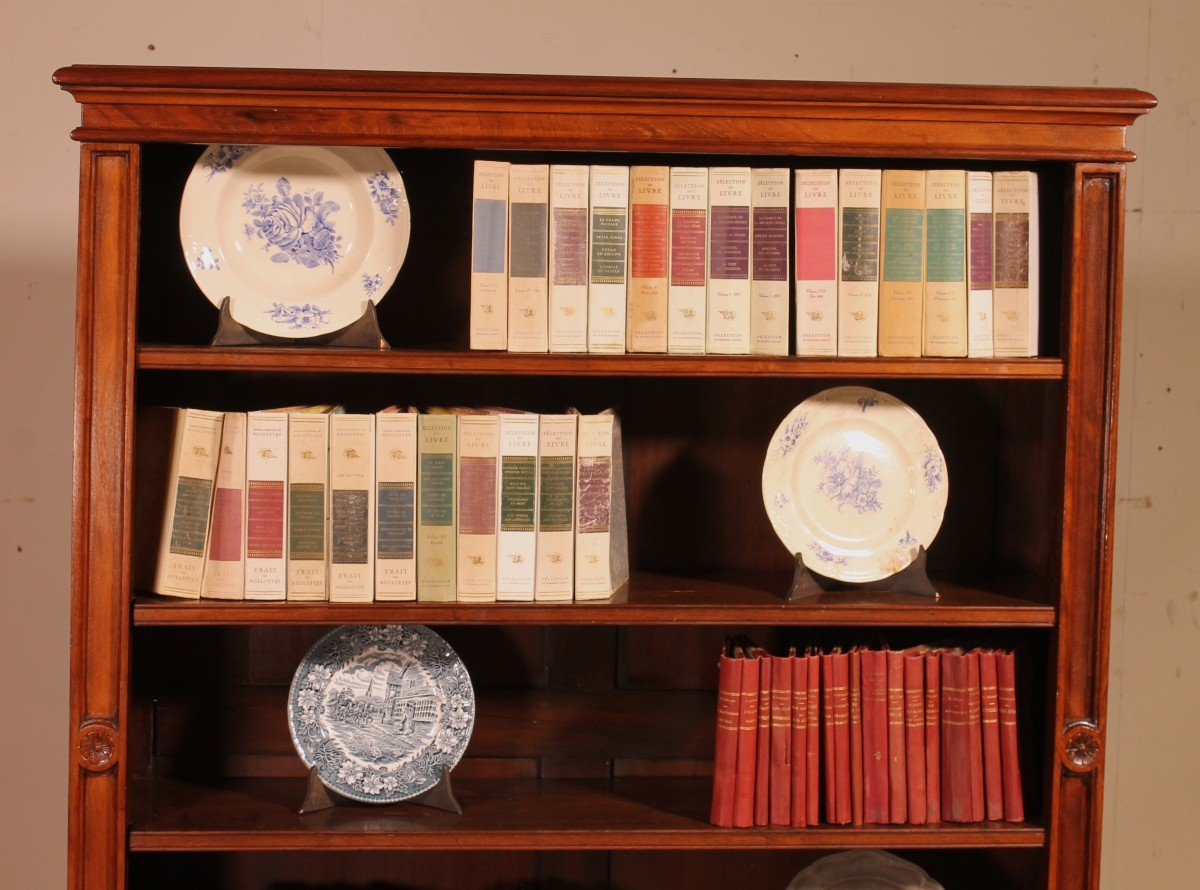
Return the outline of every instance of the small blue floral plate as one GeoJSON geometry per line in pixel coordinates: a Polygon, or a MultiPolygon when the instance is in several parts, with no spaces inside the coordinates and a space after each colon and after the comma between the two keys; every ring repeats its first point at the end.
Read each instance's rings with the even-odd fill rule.
{"type": "Polygon", "coordinates": [[[916,558],[919,546],[929,547],[940,528],[949,491],[945,461],[936,439],[921,417],[909,406],[889,394],[865,387],[847,386],[823,390],[794,408],[776,430],[768,447],[762,475],[763,502],[776,533],[793,554],[800,554],[807,567],[823,576],[859,583],[879,580],[902,570],[916,558]]]}
{"type": "Polygon", "coordinates": [[[404,801],[433,787],[440,778],[443,765],[452,770],[467,747],[474,725],[475,699],[470,677],[460,658],[440,635],[421,625],[348,625],[331,630],[314,645],[296,670],[289,693],[288,714],[292,740],[304,764],[315,768],[324,785],[350,799],[374,804],[404,801]]]}
{"type": "Polygon", "coordinates": [[[280,337],[305,338],[339,330],[362,317],[369,299],[378,304],[395,280],[407,250],[410,233],[410,210],[401,176],[384,150],[375,148],[283,146],[211,145],[202,153],[185,185],[180,212],[180,233],[185,262],[201,290],[216,307],[228,296],[233,319],[251,330],[280,337]]]}

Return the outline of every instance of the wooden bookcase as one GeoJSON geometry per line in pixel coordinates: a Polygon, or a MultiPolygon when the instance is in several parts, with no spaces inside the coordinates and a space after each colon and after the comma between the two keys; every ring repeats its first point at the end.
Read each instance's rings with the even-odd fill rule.
{"type": "Polygon", "coordinates": [[[1125,128],[1156,103],[1143,91],[75,66],[54,76],[82,105],[75,437],[70,796],[70,887],[83,888],[575,887],[782,887],[798,868],[830,849],[864,846],[901,850],[949,887],[1097,887],[1100,842],[1125,172],[1125,128]],[[995,360],[529,355],[473,353],[466,349],[471,162],[476,157],[592,162],[1036,169],[1041,181],[1042,358],[995,360]],[[232,409],[328,400],[371,411],[389,404],[507,404],[534,410],[619,408],[628,445],[632,581],[627,595],[595,605],[466,606],[453,604],[299,605],[165,601],[131,589],[132,436],[135,405],[161,403],[232,409]],[[724,634],[745,630],[767,645],[947,641],[1016,647],[1028,823],[723,830],[708,825],[716,651],[724,634]],[[379,315],[391,352],[207,348],[217,315],[192,283],[179,251],[177,219],[183,183],[203,144],[218,142],[384,146],[404,175],[415,219],[408,259],[379,315]],[[758,477],[770,432],[792,406],[820,388],[857,379],[899,395],[926,418],[946,453],[952,489],[944,526],[929,555],[939,603],[895,593],[828,595],[800,605],[783,602],[790,565],[761,508],[758,477]],[[476,734],[454,780],[466,810],[461,817],[411,807],[342,809],[300,818],[303,772],[287,738],[284,691],[299,657],[327,626],[358,622],[420,622],[436,626],[462,654],[479,689],[476,734]]]}

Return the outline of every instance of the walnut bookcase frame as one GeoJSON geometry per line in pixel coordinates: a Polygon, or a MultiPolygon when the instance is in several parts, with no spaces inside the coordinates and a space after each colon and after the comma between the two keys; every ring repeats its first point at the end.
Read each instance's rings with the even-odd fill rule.
{"type": "MultiPolygon", "coordinates": [[[[258,887],[280,874],[296,874],[295,887],[349,875],[365,883],[406,856],[433,885],[488,886],[503,870],[573,885],[714,885],[755,857],[756,874],[786,876],[821,851],[852,846],[901,848],[939,875],[987,874],[995,886],[1079,888],[1098,886],[1106,691],[1119,332],[1127,127],[1156,103],[1147,92],[1124,90],[72,66],[54,74],[82,107],[77,327],[72,602],[69,886],[75,890],[145,886],[190,875],[205,886],[258,887]],[[710,660],[713,634],[753,625],[768,638],[801,627],[814,634],[882,633],[902,644],[922,634],[1025,644],[1031,654],[1022,713],[1030,823],[721,831],[706,824],[711,697],[704,688],[612,689],[592,696],[555,688],[496,691],[478,722],[589,720],[598,701],[615,726],[596,733],[602,763],[619,748],[648,756],[638,769],[587,778],[542,764],[533,776],[455,780],[466,814],[377,817],[370,811],[295,816],[303,781],[290,773],[194,779],[168,771],[173,712],[203,724],[212,700],[187,705],[187,688],[154,686],[178,647],[202,652],[200,669],[220,674],[241,657],[238,640],[312,640],[304,625],[416,620],[466,632],[539,634],[551,646],[601,639],[576,655],[581,664],[610,643],[672,640],[710,660]],[[590,159],[602,151],[678,163],[772,163],[779,166],[946,165],[1041,171],[1043,213],[1043,358],[998,360],[516,355],[466,351],[463,243],[472,156],[590,159]],[[642,520],[632,527],[635,575],[627,596],[601,604],[468,607],[454,604],[298,605],[169,601],[131,591],[132,438],[135,404],[156,400],[220,403],[252,383],[268,395],[292,394],[303,380],[333,395],[360,391],[386,405],[384,387],[411,383],[419,396],[468,399],[481,374],[512,400],[626,401],[626,433],[633,441],[631,520],[688,488],[662,481],[663,452],[682,437],[710,439],[724,530],[700,530],[694,547],[642,520]],[[448,247],[409,255],[413,271],[379,312],[392,352],[204,348],[214,317],[187,279],[172,228],[181,183],[201,143],[379,145],[400,154],[415,209],[414,231],[439,229],[448,247]],[[952,509],[930,564],[943,555],[940,603],[901,594],[830,594],[784,604],[785,574],[760,579],[748,565],[777,569],[786,555],[769,539],[736,558],[712,543],[741,523],[762,538],[755,477],[766,430],[804,394],[845,379],[875,380],[931,414],[965,505],[984,518],[974,530],[952,509]],[[644,741],[679,729],[695,774],[654,772],[663,751],[644,741]],[[732,410],[729,426],[762,415],[753,433],[721,435],[685,415],[695,407],[712,422],[732,410]],[[404,295],[423,287],[430,328],[452,334],[432,349],[404,295]],[[714,571],[690,574],[679,565],[712,544],[714,571]],[[450,183],[446,205],[417,205],[441,178],[450,183]],[[973,580],[965,566],[981,559],[988,570],[973,580]],[[993,469],[972,475],[971,454],[993,469]]],[[[246,719],[278,710],[273,691],[217,686],[215,705],[246,719]]],[[[529,730],[520,752],[567,743],[553,733],[529,730]]],[[[220,722],[203,737],[219,747],[231,724],[220,722]]],[[[479,736],[485,755],[503,749],[487,729],[479,736]]],[[[486,655],[470,666],[480,675],[493,668],[486,655]]]]}

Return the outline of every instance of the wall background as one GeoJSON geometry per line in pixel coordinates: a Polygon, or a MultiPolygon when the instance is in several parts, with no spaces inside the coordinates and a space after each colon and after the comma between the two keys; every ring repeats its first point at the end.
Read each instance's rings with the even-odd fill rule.
{"type": "Polygon", "coordinates": [[[1130,142],[1143,159],[1129,168],[1125,308],[1103,877],[1105,889],[1182,885],[1194,881],[1200,860],[1193,819],[1200,774],[1195,742],[1200,726],[1200,558],[1200,465],[1195,458],[1200,412],[1194,260],[1200,232],[1200,70],[1193,55],[1200,35],[1200,5],[1184,0],[771,0],[671,3],[610,0],[601,19],[595,5],[561,0],[467,2],[414,0],[170,3],[163,0],[61,1],[10,7],[0,37],[4,111],[0,132],[0,373],[3,422],[0,432],[0,561],[5,619],[0,626],[1,759],[9,773],[0,824],[0,870],[22,888],[55,888],[65,884],[70,473],[77,148],[67,136],[79,117],[74,101],[49,83],[54,68],[71,63],[307,67],[708,77],[1126,86],[1151,90],[1161,106],[1133,128],[1130,142]]]}

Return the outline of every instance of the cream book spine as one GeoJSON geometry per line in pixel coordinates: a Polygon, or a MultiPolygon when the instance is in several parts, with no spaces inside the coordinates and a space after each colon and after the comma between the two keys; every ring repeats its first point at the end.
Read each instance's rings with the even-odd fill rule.
{"type": "Polygon", "coordinates": [[[751,238],[750,353],[762,355],[788,355],[790,328],[790,259],[789,236],[790,200],[790,171],[785,168],[755,168],[751,174],[751,238]]]}
{"type": "Polygon", "coordinates": [[[508,233],[509,162],[476,160],[474,165],[472,223],[471,305],[470,314],[470,348],[477,350],[503,350],[507,348],[508,296],[508,233]]]}
{"type": "Polygon", "coordinates": [[[201,592],[201,598],[244,600],[245,570],[244,531],[246,515],[245,489],[246,485],[246,414],[242,412],[226,412],[223,419],[219,459],[215,480],[210,531],[207,539],[205,564],[201,592]]]}
{"type": "Polygon", "coordinates": [[[994,272],[993,255],[994,251],[992,195],[993,191],[992,173],[985,171],[969,171],[967,175],[968,321],[968,358],[990,358],[994,357],[993,334],[993,288],[994,272]]]}
{"type": "Polygon", "coordinates": [[[581,415],[578,420],[575,513],[575,601],[606,599],[614,592],[610,562],[613,480],[613,413],[603,413],[595,415],[581,415]]]}
{"type": "Polygon", "coordinates": [[[588,258],[589,254],[588,225],[589,168],[585,165],[551,165],[550,170],[549,271],[549,351],[557,353],[587,353],[588,258]]]}
{"type": "Polygon", "coordinates": [[[667,329],[669,229],[669,203],[670,191],[669,168],[665,166],[634,166],[630,173],[630,264],[628,297],[627,346],[629,353],[665,353],[667,349],[667,329]]]}
{"type": "Polygon", "coordinates": [[[881,169],[840,169],[839,174],[838,203],[839,238],[837,352],[841,356],[875,356],[878,352],[878,323],[881,169]]]}
{"type": "Polygon", "coordinates": [[[833,356],[837,354],[838,336],[838,171],[833,169],[801,169],[795,171],[795,353],[804,356],[833,356]]]}
{"type": "Polygon", "coordinates": [[[418,420],[418,454],[417,597],[419,601],[444,602],[456,600],[456,550],[457,528],[456,503],[457,479],[457,416],[448,414],[420,414],[418,420]]]}
{"type": "Polygon", "coordinates": [[[750,354],[750,220],[751,172],[749,167],[714,167],[709,170],[709,234],[706,335],[706,352],[713,354],[750,354]]]}
{"type": "Polygon", "coordinates": [[[375,443],[375,485],[376,489],[375,522],[375,599],[379,601],[414,601],[417,596],[416,545],[417,455],[417,413],[387,410],[376,414],[375,443]]]}
{"type": "Polygon", "coordinates": [[[997,358],[1037,356],[1038,350],[1039,298],[1039,227],[1037,174],[1029,171],[1004,171],[994,173],[993,186],[995,280],[994,285],[994,351],[997,358]]]}
{"type": "Polygon", "coordinates": [[[508,352],[543,353],[548,352],[548,262],[549,166],[544,164],[513,164],[510,169],[509,196],[509,211],[508,352]]]}
{"type": "Polygon", "coordinates": [[[375,416],[371,414],[333,414],[329,419],[330,454],[329,458],[330,532],[329,598],[331,602],[370,602],[374,600],[375,478],[375,416]]]}
{"type": "Polygon", "coordinates": [[[923,353],[928,356],[963,357],[967,356],[966,213],[966,170],[929,170],[926,179],[926,270],[923,353]]]}
{"type": "Polygon", "coordinates": [[[593,165],[590,169],[589,196],[589,221],[588,351],[594,353],[624,353],[626,345],[628,262],[629,168],[625,166],[609,166],[593,165]]]}
{"type": "Polygon", "coordinates": [[[328,524],[327,520],[328,454],[329,414],[296,412],[287,414],[288,422],[288,523],[287,601],[326,601],[328,594],[328,524]]]}
{"type": "Polygon", "coordinates": [[[708,219],[708,169],[699,167],[675,167],[670,170],[670,243],[668,302],[668,352],[675,354],[703,354],[706,347],[708,219]]]}
{"type": "Polygon", "coordinates": [[[457,598],[458,602],[477,603],[495,602],[497,578],[496,566],[499,480],[498,475],[500,434],[498,414],[463,414],[458,417],[457,530],[457,598]]]}
{"type": "Polygon", "coordinates": [[[246,451],[246,469],[247,477],[245,595],[246,600],[281,601],[286,600],[287,584],[287,552],[288,414],[273,412],[250,412],[247,416],[246,451]]]}
{"type": "Polygon", "coordinates": [[[538,526],[536,548],[535,600],[546,602],[571,602],[574,590],[574,521],[575,467],[577,440],[577,414],[541,415],[539,427],[538,468],[538,526]]]}
{"type": "Polygon", "coordinates": [[[926,173],[918,170],[884,170],[882,176],[881,201],[881,267],[879,291],[879,355],[895,357],[919,357],[922,353],[924,285],[926,173]]]}
{"type": "Polygon", "coordinates": [[[500,431],[500,468],[499,527],[497,537],[497,601],[520,602],[533,601],[535,592],[537,495],[537,461],[539,438],[539,416],[535,414],[504,413],[499,415],[500,431]]]}

